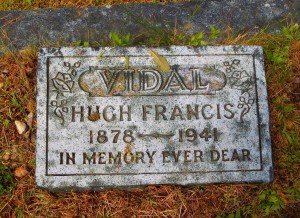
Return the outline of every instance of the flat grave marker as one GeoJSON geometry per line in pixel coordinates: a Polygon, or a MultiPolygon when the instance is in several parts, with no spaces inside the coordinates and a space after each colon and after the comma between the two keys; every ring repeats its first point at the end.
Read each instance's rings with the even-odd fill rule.
{"type": "Polygon", "coordinates": [[[173,46],[157,48],[138,47],[72,48],[43,48],[39,50],[37,85],[37,117],[36,186],[54,191],[65,190],[80,190],[89,189],[98,190],[106,188],[166,184],[174,184],[189,185],[207,183],[240,182],[270,182],[273,176],[272,167],[271,143],[269,129],[269,114],[262,48],[257,46],[232,46],[200,47],[173,46]]]}

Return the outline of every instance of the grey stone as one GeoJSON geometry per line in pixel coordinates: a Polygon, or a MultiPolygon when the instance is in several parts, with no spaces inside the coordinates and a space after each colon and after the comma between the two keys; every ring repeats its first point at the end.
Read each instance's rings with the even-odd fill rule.
{"type": "Polygon", "coordinates": [[[293,15],[295,20],[299,22],[299,1],[283,0],[270,0],[266,1],[258,0],[253,0],[249,1],[241,0],[221,1],[203,0],[183,3],[149,4],[139,4],[117,5],[102,7],[76,8],[48,9],[25,11],[14,11],[0,12],[0,36],[3,42],[12,49],[20,49],[30,45],[35,45],[42,46],[59,43],[68,45],[79,40],[89,41],[95,44],[107,45],[108,37],[109,33],[114,31],[123,34],[130,32],[133,36],[138,43],[142,35],[145,39],[154,34],[170,34],[175,28],[180,32],[187,33],[192,35],[200,31],[208,32],[211,25],[221,29],[224,34],[228,25],[235,31],[254,30],[266,25],[273,26],[273,29],[280,29],[280,21],[289,15],[293,15]]]}
{"type": "Polygon", "coordinates": [[[206,183],[251,182],[270,182],[273,177],[268,103],[265,78],[262,48],[257,46],[235,46],[201,47],[172,46],[157,48],[135,47],[121,48],[115,47],[91,48],[44,48],[39,50],[37,85],[37,117],[36,186],[54,191],[63,190],[78,190],[91,189],[98,190],[106,188],[140,186],[154,184],[172,184],[189,185],[206,183]]]}

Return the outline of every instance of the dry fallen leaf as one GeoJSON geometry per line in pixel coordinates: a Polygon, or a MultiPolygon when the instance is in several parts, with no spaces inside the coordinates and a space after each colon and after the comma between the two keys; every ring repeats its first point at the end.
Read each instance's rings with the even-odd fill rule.
{"type": "Polygon", "coordinates": [[[27,121],[27,125],[29,126],[30,129],[32,127],[33,117],[34,116],[32,112],[30,112],[27,116],[26,123],[27,121]]]}
{"type": "Polygon", "coordinates": [[[30,112],[34,113],[36,111],[36,107],[35,103],[32,99],[28,99],[30,100],[27,102],[26,109],[30,112]]]}
{"type": "Polygon", "coordinates": [[[3,161],[8,161],[10,158],[10,153],[5,153],[2,158],[3,161]]]}
{"type": "Polygon", "coordinates": [[[28,131],[23,134],[26,139],[29,139],[30,135],[30,131],[28,131]]]}
{"type": "Polygon", "coordinates": [[[36,133],[33,132],[30,136],[30,139],[31,143],[35,143],[36,141],[36,133]]]}
{"type": "Polygon", "coordinates": [[[2,77],[0,77],[0,89],[4,87],[4,78],[2,77]]]}
{"type": "Polygon", "coordinates": [[[9,72],[9,70],[7,69],[5,69],[1,71],[1,73],[6,74],[10,73],[9,72]]]}
{"type": "Polygon", "coordinates": [[[129,56],[126,55],[125,58],[125,66],[124,67],[125,69],[129,69],[129,56]]]}
{"type": "Polygon", "coordinates": [[[28,172],[24,167],[19,167],[15,170],[14,175],[19,178],[26,176],[28,173],[28,172]]]}
{"type": "Polygon", "coordinates": [[[190,21],[186,23],[183,27],[184,30],[186,31],[190,31],[193,27],[193,23],[190,21]]]}
{"type": "Polygon", "coordinates": [[[11,160],[16,161],[17,161],[19,156],[20,152],[18,152],[18,146],[16,145],[12,145],[11,154],[11,160]]]}
{"type": "Polygon", "coordinates": [[[18,133],[21,135],[25,133],[27,128],[26,124],[24,122],[17,120],[16,119],[15,123],[18,133]]]}
{"type": "Polygon", "coordinates": [[[156,64],[161,72],[166,73],[170,71],[170,66],[168,62],[164,57],[160,55],[156,52],[151,49],[148,49],[150,54],[153,58],[154,63],[156,64]]]}
{"type": "Polygon", "coordinates": [[[100,60],[101,59],[103,55],[106,51],[105,50],[100,53],[99,54],[96,58],[98,59],[96,60],[100,60]]]}

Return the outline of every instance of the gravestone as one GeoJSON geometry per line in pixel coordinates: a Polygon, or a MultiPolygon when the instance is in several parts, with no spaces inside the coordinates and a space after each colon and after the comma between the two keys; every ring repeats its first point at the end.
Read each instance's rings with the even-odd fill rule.
{"type": "Polygon", "coordinates": [[[207,183],[240,182],[270,182],[273,176],[269,127],[269,114],[262,48],[257,46],[235,46],[201,47],[172,46],[159,48],[136,47],[122,48],[107,47],[103,48],[44,48],[39,50],[37,85],[37,121],[36,186],[53,190],[73,190],[96,189],[162,184],[174,184],[187,185],[207,183]]]}

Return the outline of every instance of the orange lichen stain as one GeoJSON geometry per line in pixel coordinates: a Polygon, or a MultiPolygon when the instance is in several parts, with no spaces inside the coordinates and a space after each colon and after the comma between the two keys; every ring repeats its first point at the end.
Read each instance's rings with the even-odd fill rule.
{"type": "Polygon", "coordinates": [[[216,80],[213,80],[211,84],[210,82],[210,88],[216,90],[222,89],[224,86],[224,84],[216,80]]]}
{"type": "Polygon", "coordinates": [[[82,49],[82,50],[77,51],[76,54],[77,55],[81,55],[85,53],[86,51],[82,49]]]}
{"type": "Polygon", "coordinates": [[[131,150],[135,147],[130,143],[126,143],[126,146],[124,150],[124,153],[129,153],[133,151],[131,150]]]}
{"type": "Polygon", "coordinates": [[[99,112],[92,112],[88,117],[89,120],[94,122],[100,119],[100,115],[99,112]]]}
{"type": "Polygon", "coordinates": [[[92,89],[88,92],[90,92],[92,96],[108,96],[108,95],[104,90],[100,89],[92,89]]]}

